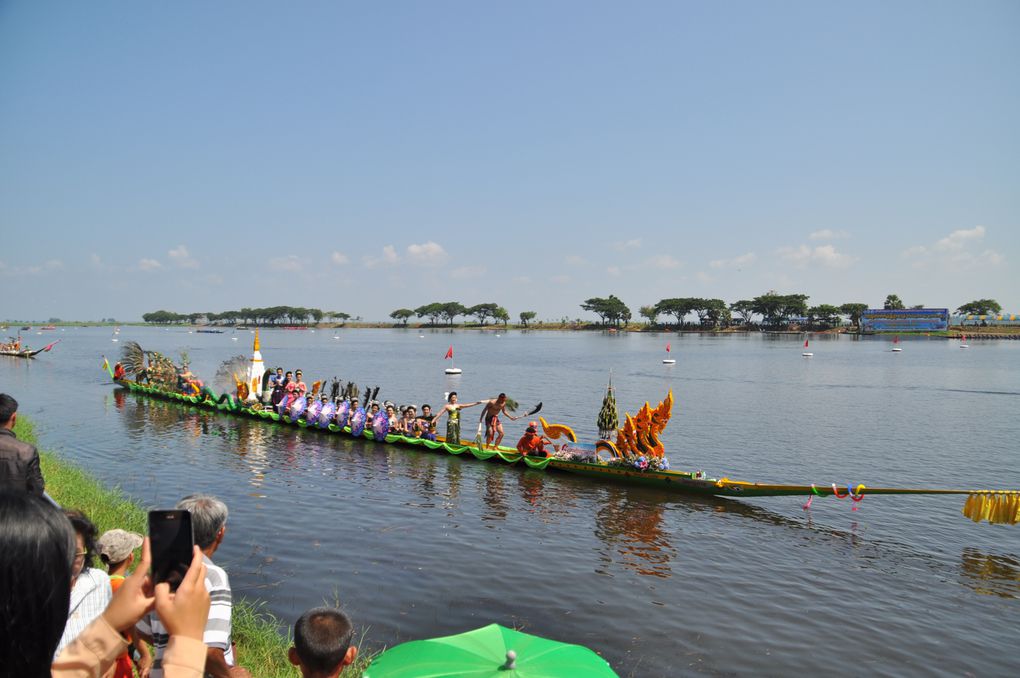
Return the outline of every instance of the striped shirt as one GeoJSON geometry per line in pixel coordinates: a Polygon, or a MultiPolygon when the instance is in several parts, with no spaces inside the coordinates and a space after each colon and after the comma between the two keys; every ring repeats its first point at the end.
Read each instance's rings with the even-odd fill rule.
{"type": "MultiPolygon", "coordinates": [[[[203,642],[209,647],[223,650],[226,663],[231,667],[235,663],[232,649],[231,626],[232,598],[229,582],[226,572],[211,561],[208,557],[203,555],[203,560],[207,568],[205,583],[211,599],[210,611],[203,638],[203,642]]],[[[154,650],[153,664],[150,678],[163,678],[162,657],[169,640],[169,634],[154,610],[141,619],[135,627],[142,633],[152,638],[154,650]]]]}
{"type": "Polygon", "coordinates": [[[112,597],[112,591],[109,578],[105,571],[90,567],[82,570],[75,582],[71,592],[70,605],[68,619],[62,636],[56,651],[54,658],[68,645],[77,638],[88,625],[104,612],[112,597]]]}

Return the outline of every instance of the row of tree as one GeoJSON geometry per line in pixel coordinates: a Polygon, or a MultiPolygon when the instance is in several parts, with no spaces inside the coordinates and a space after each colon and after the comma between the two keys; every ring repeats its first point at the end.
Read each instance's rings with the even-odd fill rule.
{"type": "Polygon", "coordinates": [[[325,311],[315,308],[282,306],[263,308],[245,308],[218,313],[212,312],[196,312],[184,314],[163,310],[142,314],[143,321],[156,324],[177,324],[188,323],[193,324],[202,321],[212,324],[234,325],[239,324],[256,324],[263,325],[320,323],[325,319],[342,322],[351,318],[349,314],[336,311],[325,311]]]}
{"type": "MultiPolygon", "coordinates": [[[[852,325],[859,326],[861,317],[869,305],[855,302],[836,306],[827,304],[808,306],[809,295],[799,294],[782,295],[772,291],[751,299],[739,300],[729,304],[718,298],[669,298],[639,309],[639,315],[655,326],[660,316],[672,317],[677,328],[693,325],[685,320],[694,315],[700,327],[727,327],[733,324],[735,314],[743,325],[753,325],[755,316],[761,317],[761,326],[778,327],[787,325],[795,318],[815,327],[840,325],[841,317],[848,317],[852,325]]],[[[183,314],[162,310],[143,314],[144,322],[158,324],[196,323],[202,321],[212,324],[234,325],[239,323],[264,325],[320,323],[324,320],[344,322],[352,317],[347,313],[292,306],[276,306],[264,308],[245,308],[217,313],[212,312],[183,314]]],[[[469,307],[455,301],[427,303],[414,309],[402,308],[394,310],[389,317],[406,326],[410,318],[428,319],[429,324],[452,326],[458,317],[474,317],[483,327],[489,320],[508,325],[511,317],[505,308],[493,302],[481,303],[469,307]]],[[[580,307],[599,316],[601,325],[619,327],[633,319],[629,307],[614,294],[606,298],[589,298],[580,307]]],[[[980,299],[964,304],[957,309],[958,314],[989,315],[1001,312],[1001,306],[994,299],[980,299]]],[[[895,310],[907,308],[897,294],[889,294],[884,303],[884,309],[895,310]]],[[[538,316],[533,310],[519,313],[520,324],[526,328],[538,316]]],[[[925,308],[924,304],[910,307],[925,308]]]]}
{"type": "MultiPolygon", "coordinates": [[[[414,309],[402,308],[393,311],[389,317],[405,325],[413,315],[421,319],[428,318],[430,324],[435,325],[441,320],[451,327],[458,316],[468,316],[476,318],[478,323],[485,326],[490,318],[496,322],[500,322],[505,326],[509,324],[510,316],[505,308],[493,302],[480,303],[469,307],[455,301],[448,302],[435,302],[420,306],[414,309]]],[[[519,314],[520,323],[526,327],[538,315],[533,311],[524,311],[519,314]]]]}

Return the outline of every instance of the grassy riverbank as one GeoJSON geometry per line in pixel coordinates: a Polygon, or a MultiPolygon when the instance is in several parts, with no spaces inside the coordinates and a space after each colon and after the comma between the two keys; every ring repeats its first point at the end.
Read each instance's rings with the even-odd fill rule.
{"type": "MultiPolygon", "coordinates": [[[[41,464],[48,494],[63,506],[80,509],[95,523],[100,533],[113,528],[120,528],[147,534],[147,510],[127,497],[117,488],[107,488],[86,471],[50,452],[40,451],[41,464]]],[[[287,661],[287,651],[291,644],[290,638],[280,635],[280,621],[264,610],[262,602],[235,598],[233,609],[233,637],[238,649],[239,663],[248,669],[255,678],[300,678],[300,673],[287,661]]],[[[31,421],[20,415],[14,430],[19,439],[38,445],[31,421]]],[[[361,675],[372,656],[366,652],[356,663],[341,674],[341,678],[355,678],[361,675]]]]}

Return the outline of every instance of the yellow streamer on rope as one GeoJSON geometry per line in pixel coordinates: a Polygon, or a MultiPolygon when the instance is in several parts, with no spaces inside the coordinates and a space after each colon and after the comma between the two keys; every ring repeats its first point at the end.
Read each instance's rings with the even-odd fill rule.
{"type": "Polygon", "coordinates": [[[1020,522],[1020,492],[992,492],[984,491],[970,494],[967,499],[962,510],[963,515],[975,522],[986,520],[991,524],[1005,524],[1014,525],[1020,522]]]}

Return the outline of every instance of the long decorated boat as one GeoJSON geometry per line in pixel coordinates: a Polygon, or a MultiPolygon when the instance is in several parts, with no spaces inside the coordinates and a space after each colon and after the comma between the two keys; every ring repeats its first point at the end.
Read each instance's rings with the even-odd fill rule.
{"type": "MultiPolygon", "coordinates": [[[[772,484],[708,477],[701,472],[684,472],[670,469],[658,437],[668,421],[672,405],[672,392],[653,409],[647,402],[634,417],[627,413],[625,425],[617,429],[615,442],[607,435],[591,446],[580,443],[571,428],[539,419],[544,434],[552,440],[566,439],[553,453],[543,457],[526,455],[513,448],[484,446],[480,439],[468,444],[390,433],[383,414],[367,422],[363,409],[337,420],[327,408],[273,409],[249,394],[261,393],[265,376],[256,336],[255,355],[247,375],[234,374],[239,393],[217,393],[193,379],[181,379],[182,373],[191,374],[157,353],[147,351],[148,365],[143,368],[138,357],[126,356],[117,376],[134,374],[136,379],[116,378],[104,359],[104,365],[117,385],[138,394],[187,404],[215,412],[328,434],[348,436],[446,454],[526,467],[534,470],[563,472],[605,481],[657,487],[681,493],[725,497],[809,496],[807,507],[815,497],[832,496],[858,503],[868,494],[943,494],[968,495],[962,513],[976,522],[984,520],[998,524],[1020,523],[1020,490],[938,489],[821,485],[772,484]],[[149,383],[142,383],[137,377],[143,375],[149,383]]],[[[616,429],[611,384],[599,420],[600,429],[616,429]]]]}
{"type": "Polygon", "coordinates": [[[19,338],[17,341],[6,344],[0,344],[0,355],[23,358],[32,358],[40,353],[50,351],[55,344],[59,343],[59,340],[55,341],[40,349],[33,349],[22,346],[19,338]]]}

